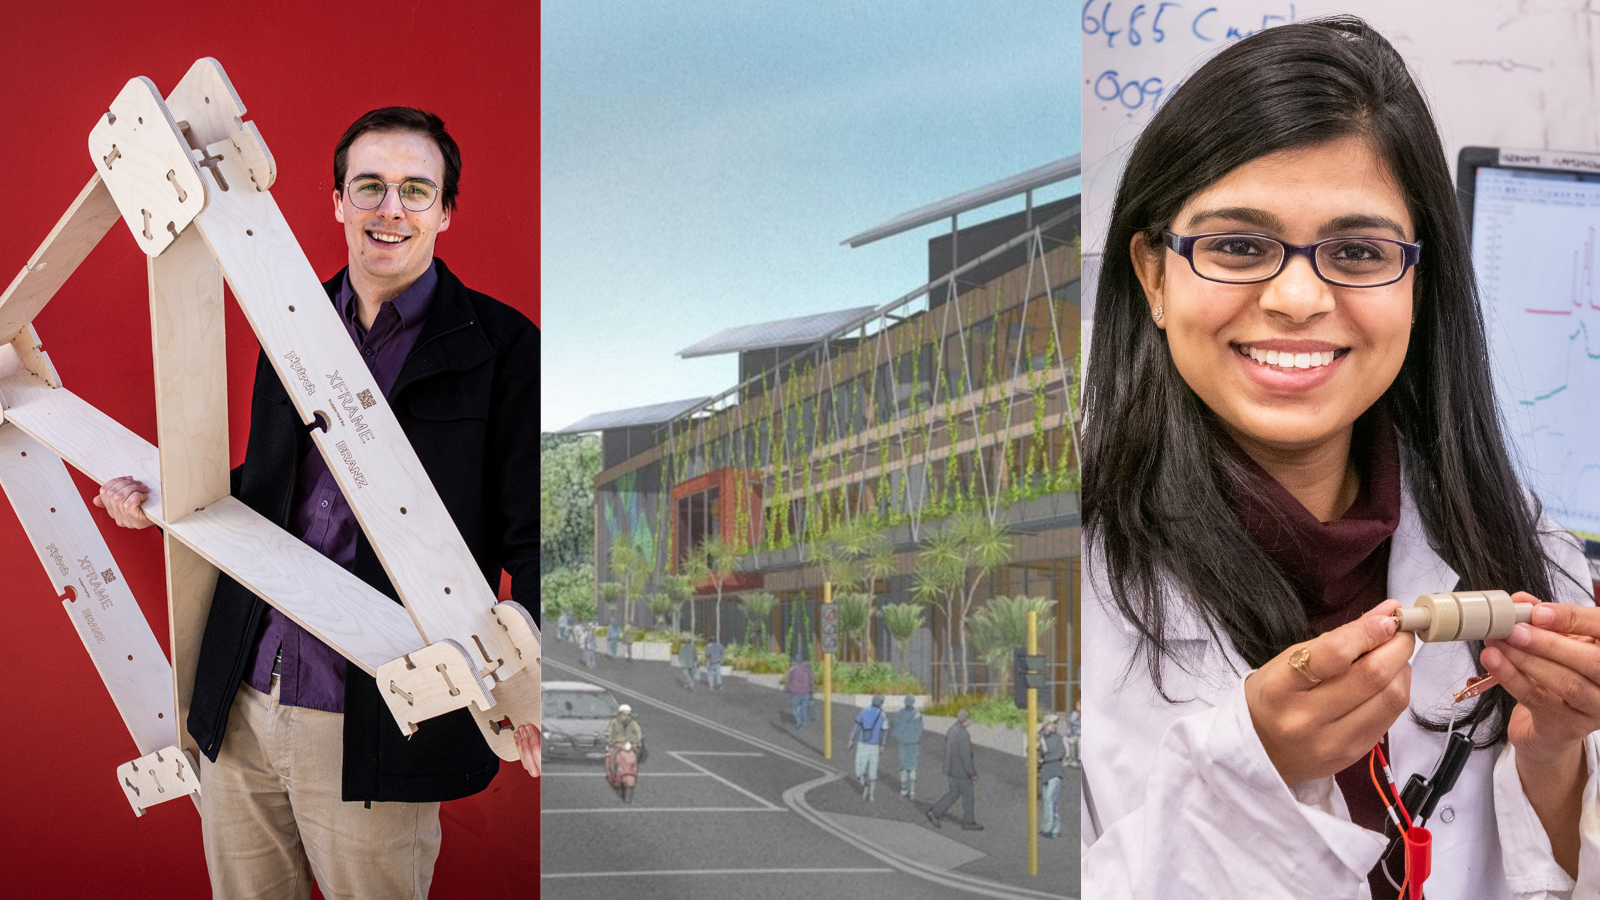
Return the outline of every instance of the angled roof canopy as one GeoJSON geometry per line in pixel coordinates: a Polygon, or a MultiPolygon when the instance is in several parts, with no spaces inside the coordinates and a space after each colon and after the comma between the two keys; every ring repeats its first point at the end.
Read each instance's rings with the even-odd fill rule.
{"type": "Polygon", "coordinates": [[[880,225],[849,238],[842,242],[854,248],[944,219],[1014,196],[1074,177],[1081,173],[1081,155],[1074,155],[904,213],[880,225]]]}
{"type": "Polygon", "coordinates": [[[871,305],[817,314],[729,328],[712,335],[678,352],[681,358],[692,358],[812,343],[827,337],[842,325],[849,323],[876,309],[871,305]]]}
{"type": "Polygon", "coordinates": [[[593,414],[556,432],[560,434],[575,434],[631,427],[662,424],[707,401],[709,397],[694,398],[593,414]]]}

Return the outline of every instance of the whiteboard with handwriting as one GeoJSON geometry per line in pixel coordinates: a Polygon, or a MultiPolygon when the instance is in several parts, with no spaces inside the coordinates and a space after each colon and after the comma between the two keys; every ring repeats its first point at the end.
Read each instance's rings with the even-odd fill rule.
{"type": "MultiPolygon", "coordinates": [[[[1600,0],[1349,0],[1342,4],[1212,0],[1081,0],[1078,12],[1082,43],[1083,240],[1086,258],[1100,253],[1121,168],[1142,126],[1186,76],[1226,44],[1273,26],[1335,13],[1357,14],[1371,23],[1405,56],[1433,108],[1452,169],[1460,147],[1472,145],[1600,151],[1600,78],[1594,49],[1600,34],[1600,0]]],[[[1092,283],[1085,292],[1084,316],[1092,316],[1092,283]]],[[[1097,259],[1085,258],[1085,268],[1098,272],[1097,259]]]]}

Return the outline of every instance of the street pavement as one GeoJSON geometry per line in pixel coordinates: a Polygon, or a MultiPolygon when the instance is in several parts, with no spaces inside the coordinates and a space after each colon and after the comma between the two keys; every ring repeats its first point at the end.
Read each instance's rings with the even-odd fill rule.
{"type": "Polygon", "coordinates": [[[833,760],[823,760],[821,722],[796,730],[781,692],[729,677],[722,692],[684,690],[678,671],[665,663],[611,659],[602,654],[595,670],[580,667],[574,645],[550,642],[545,649],[546,680],[584,680],[611,688],[620,701],[631,703],[644,728],[648,752],[634,800],[626,805],[606,785],[601,762],[547,759],[542,790],[541,894],[581,900],[648,891],[653,900],[734,894],[752,899],[839,897],[867,891],[876,900],[903,898],[1075,898],[1078,894],[1077,771],[1071,770],[1062,801],[1066,822],[1061,839],[1039,839],[1039,876],[1026,872],[1024,759],[982,747],[976,748],[978,817],[985,831],[962,831],[958,805],[939,831],[928,826],[923,810],[945,790],[943,734],[925,734],[915,803],[899,796],[895,775],[896,749],[885,748],[875,800],[868,803],[848,780],[854,753],[845,749],[853,708],[835,704],[833,760]]]}

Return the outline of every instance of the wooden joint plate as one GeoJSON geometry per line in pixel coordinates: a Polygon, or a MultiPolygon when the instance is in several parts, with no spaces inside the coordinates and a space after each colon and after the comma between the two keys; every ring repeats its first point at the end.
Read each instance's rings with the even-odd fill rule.
{"type": "MultiPolygon", "coordinates": [[[[220,63],[213,58],[207,57],[196,61],[167,98],[168,108],[187,125],[190,147],[208,147],[222,140],[229,140],[255,191],[266,191],[275,183],[276,171],[275,162],[255,124],[244,119],[247,110],[220,63]]],[[[215,155],[213,151],[207,153],[207,159],[215,155]]]]}
{"type": "Polygon", "coordinates": [[[495,709],[488,711],[473,709],[472,713],[485,740],[498,756],[507,761],[517,761],[521,757],[515,742],[515,732],[524,725],[539,727],[541,720],[541,669],[537,659],[494,686],[495,709]]]}
{"type": "Polygon", "coordinates": [[[208,204],[207,189],[191,156],[190,148],[153,83],[143,76],[130,80],[90,132],[88,146],[96,168],[140,248],[149,256],[160,255],[208,204]]]}
{"type": "Polygon", "coordinates": [[[502,629],[507,632],[524,665],[532,667],[539,665],[542,650],[540,633],[537,624],[525,608],[515,601],[507,600],[495,604],[491,609],[502,629]]]}
{"type": "Polygon", "coordinates": [[[118,766],[117,775],[121,787],[137,816],[142,816],[147,809],[165,801],[199,792],[201,788],[197,772],[198,768],[191,756],[175,746],[169,746],[118,766]]]}
{"type": "Polygon", "coordinates": [[[484,712],[496,705],[476,671],[472,659],[461,645],[450,639],[443,639],[384,664],[377,669],[376,678],[380,691],[403,732],[408,735],[414,734],[420,722],[472,704],[484,712]]]}

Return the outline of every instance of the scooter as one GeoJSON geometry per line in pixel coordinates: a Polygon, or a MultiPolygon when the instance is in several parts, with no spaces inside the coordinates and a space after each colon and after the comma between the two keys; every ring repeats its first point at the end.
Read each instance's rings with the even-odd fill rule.
{"type": "Polygon", "coordinates": [[[638,775],[639,749],[631,742],[623,742],[612,746],[606,757],[606,770],[608,782],[625,803],[630,803],[637,783],[638,775]]]}

